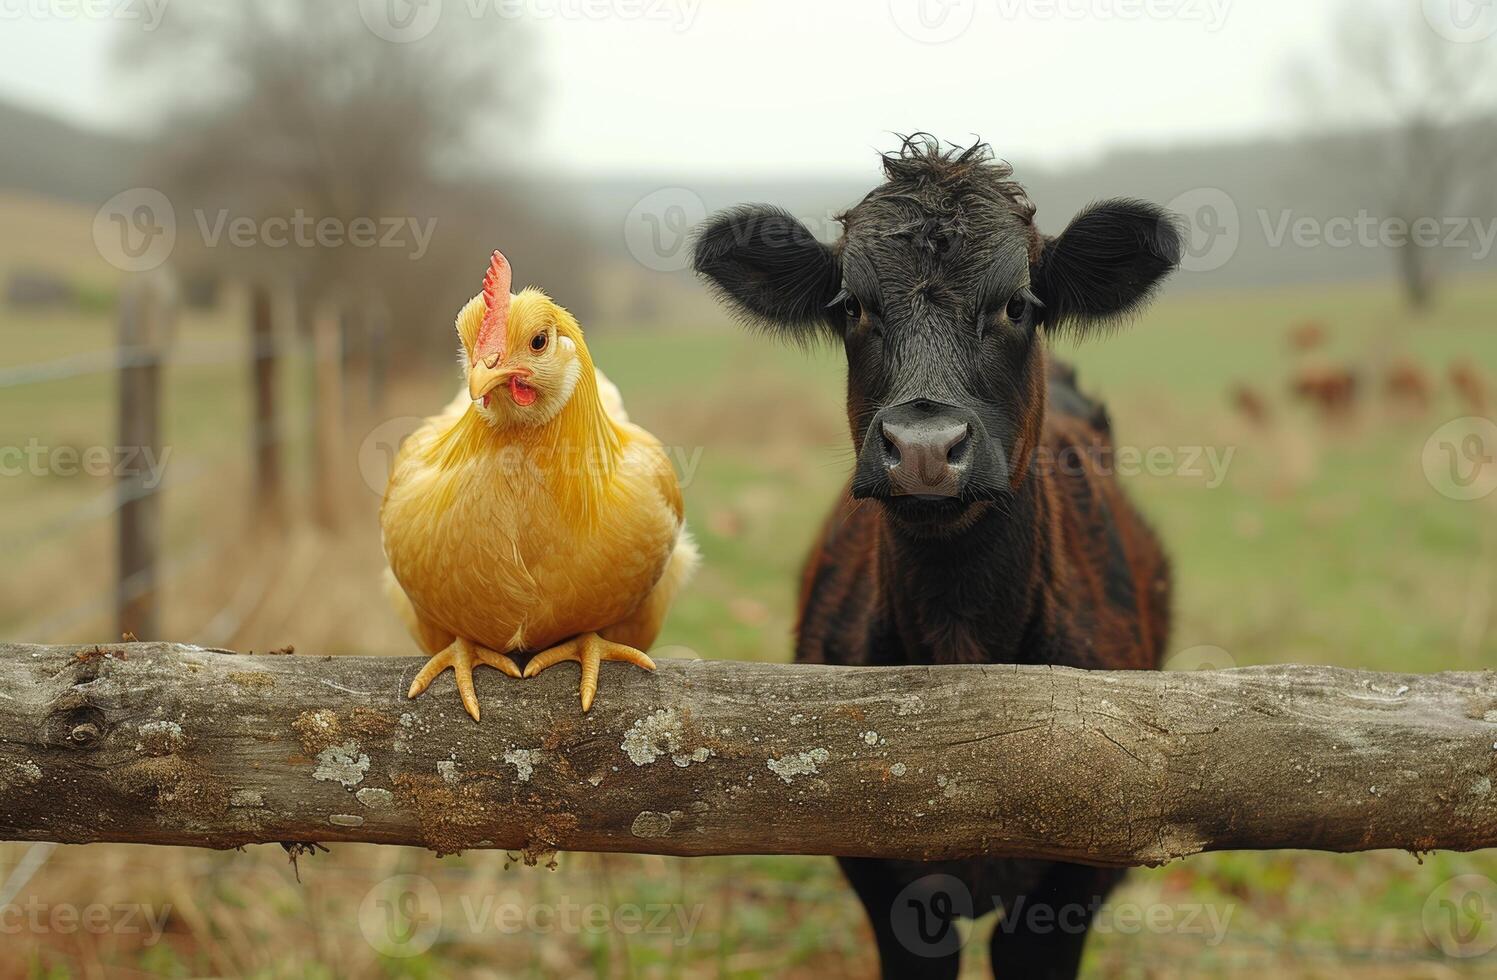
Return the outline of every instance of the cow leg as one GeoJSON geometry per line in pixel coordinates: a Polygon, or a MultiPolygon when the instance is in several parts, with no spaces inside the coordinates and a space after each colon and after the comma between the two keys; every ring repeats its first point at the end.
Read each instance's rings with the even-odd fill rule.
{"type": "Polygon", "coordinates": [[[961,942],[952,902],[955,896],[920,887],[922,882],[940,880],[934,876],[923,877],[907,890],[910,880],[894,872],[887,862],[879,859],[838,859],[842,871],[862,902],[875,935],[883,978],[954,978],[959,974],[961,942]]]}
{"type": "Polygon", "coordinates": [[[1070,979],[1078,975],[1088,931],[1098,907],[1121,878],[1123,871],[1055,862],[1030,893],[1003,898],[1004,917],[996,924],[989,945],[994,977],[1070,979]]]}

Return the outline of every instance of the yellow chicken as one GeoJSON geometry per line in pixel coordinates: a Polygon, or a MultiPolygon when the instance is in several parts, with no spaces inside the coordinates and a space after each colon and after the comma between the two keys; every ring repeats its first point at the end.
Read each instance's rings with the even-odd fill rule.
{"type": "Polygon", "coordinates": [[[511,654],[531,654],[524,678],[568,659],[581,664],[580,698],[585,713],[595,697],[600,662],[611,659],[654,669],[645,651],[654,642],[671,603],[696,566],[697,550],[685,527],[680,487],[659,440],[628,420],[615,387],[595,369],[576,319],[542,292],[531,287],[511,296],[512,269],[496,250],[479,296],[465,305],[456,320],[467,387],[442,414],[431,418],[400,447],[381,510],[382,540],[388,563],[387,590],[418,643],[431,657],[409,687],[413,699],[450,666],[465,709],[476,721],[481,717],[471,672],[481,663],[518,678],[523,674],[511,654]]]}

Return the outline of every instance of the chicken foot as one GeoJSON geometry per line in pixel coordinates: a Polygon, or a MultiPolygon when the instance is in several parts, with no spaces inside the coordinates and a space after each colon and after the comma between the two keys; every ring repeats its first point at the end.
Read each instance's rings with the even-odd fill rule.
{"type": "Polygon", "coordinates": [[[413,699],[426,690],[435,678],[450,667],[453,671],[462,703],[468,714],[477,722],[481,714],[472,675],[474,666],[484,664],[493,667],[510,677],[519,678],[523,675],[518,666],[507,656],[459,637],[443,650],[432,656],[412,681],[407,696],[413,699]]]}
{"type": "Polygon", "coordinates": [[[534,656],[525,666],[523,677],[530,678],[553,665],[566,661],[577,661],[581,666],[580,697],[583,713],[589,711],[597,692],[600,665],[604,660],[629,663],[647,670],[655,670],[653,659],[634,647],[604,639],[595,632],[581,634],[534,656]]]}

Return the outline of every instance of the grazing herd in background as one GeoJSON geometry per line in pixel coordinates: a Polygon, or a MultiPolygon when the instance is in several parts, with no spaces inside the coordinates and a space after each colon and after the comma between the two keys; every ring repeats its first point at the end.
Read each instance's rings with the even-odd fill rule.
{"type": "MultiPolygon", "coordinates": [[[[1421,418],[1437,405],[1443,387],[1449,390],[1462,414],[1487,418],[1493,407],[1492,385],[1471,358],[1457,358],[1449,364],[1443,379],[1407,356],[1398,356],[1376,368],[1334,363],[1316,355],[1330,342],[1331,330],[1322,321],[1305,321],[1289,327],[1286,342],[1297,363],[1288,381],[1288,393],[1293,400],[1307,405],[1324,425],[1345,425],[1377,399],[1391,412],[1407,418],[1421,418]]],[[[1269,395],[1254,386],[1239,381],[1229,390],[1229,400],[1235,412],[1256,428],[1271,424],[1275,414],[1269,395]]]]}

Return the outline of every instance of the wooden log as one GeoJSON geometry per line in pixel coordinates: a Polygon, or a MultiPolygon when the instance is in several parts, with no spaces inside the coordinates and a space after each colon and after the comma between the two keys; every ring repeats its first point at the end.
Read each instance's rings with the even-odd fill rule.
{"type": "Polygon", "coordinates": [[[0,646],[0,838],[65,842],[114,841],[226,848],[249,843],[358,841],[425,846],[444,853],[492,846],[537,855],[556,849],[672,854],[801,853],[932,859],[998,854],[1112,865],[1156,864],[1209,849],[1467,850],[1497,845],[1497,680],[1491,673],[1379,674],[1322,667],[1276,666],[1193,673],[1107,672],[1028,666],[958,666],[879,669],[664,660],[655,673],[605,664],[598,702],[587,716],[578,709],[575,670],[555,669],[525,682],[480,669],[481,724],[463,714],[449,673],[414,702],[402,696],[422,659],[237,655],[163,643],[93,647],[0,646]]]}

